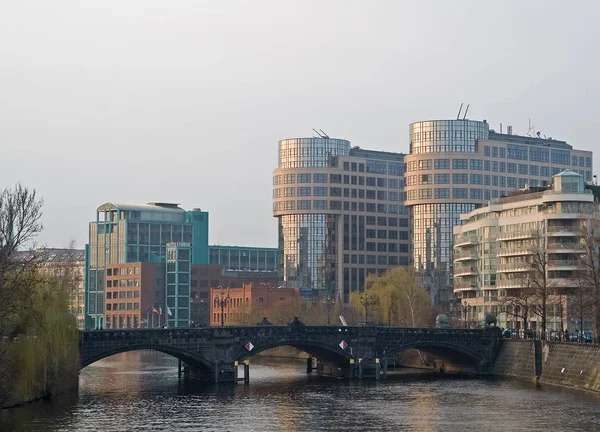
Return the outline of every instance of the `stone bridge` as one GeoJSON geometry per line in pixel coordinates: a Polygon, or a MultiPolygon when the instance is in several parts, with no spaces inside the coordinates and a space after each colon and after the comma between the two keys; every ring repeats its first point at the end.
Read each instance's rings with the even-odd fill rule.
{"type": "MultiPolygon", "coordinates": [[[[150,349],[169,354],[181,360],[195,377],[218,382],[237,380],[237,366],[244,363],[250,357],[265,350],[281,346],[291,346],[307,353],[318,360],[321,372],[353,378],[371,377],[376,378],[385,373],[387,360],[392,358],[397,353],[412,348],[431,354],[440,369],[471,372],[479,374],[490,373],[502,342],[500,330],[496,328],[476,329],[459,329],[375,327],[291,326],[253,326],[156,329],[137,329],[82,331],[80,338],[80,363],[82,368],[109,356],[128,351],[150,349]]],[[[249,369],[246,365],[246,376],[249,369]]]]}

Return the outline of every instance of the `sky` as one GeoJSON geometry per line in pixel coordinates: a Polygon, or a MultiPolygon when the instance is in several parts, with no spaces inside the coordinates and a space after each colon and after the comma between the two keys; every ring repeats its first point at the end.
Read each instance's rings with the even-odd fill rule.
{"type": "MultiPolygon", "coordinates": [[[[537,131],[585,150],[599,150],[597,129],[600,94],[600,34],[597,19],[600,14],[600,2],[580,0],[433,1],[267,0],[242,1],[160,0],[44,1],[0,0],[0,190],[20,182],[44,197],[44,228],[37,245],[62,248],[73,241],[80,247],[87,243],[88,225],[100,204],[107,202],[139,204],[152,201],[177,202],[187,209],[198,207],[210,213],[210,244],[277,247],[277,222],[272,216],[272,172],[277,166],[277,142],[283,138],[313,136],[312,127],[367,149],[408,153],[408,125],[414,121],[456,118],[460,103],[470,104],[468,119],[487,120],[494,129],[512,124],[515,133],[525,135],[530,118],[537,131]]],[[[600,153],[594,159],[594,173],[600,172],[600,153]]]]}

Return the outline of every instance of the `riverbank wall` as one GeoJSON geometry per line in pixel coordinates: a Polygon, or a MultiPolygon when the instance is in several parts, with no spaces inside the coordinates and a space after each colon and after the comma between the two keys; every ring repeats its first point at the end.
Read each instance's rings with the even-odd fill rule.
{"type": "Polygon", "coordinates": [[[600,392],[600,346],[596,345],[555,342],[546,342],[530,340],[505,340],[497,358],[493,373],[498,376],[507,377],[536,382],[600,392]]]}

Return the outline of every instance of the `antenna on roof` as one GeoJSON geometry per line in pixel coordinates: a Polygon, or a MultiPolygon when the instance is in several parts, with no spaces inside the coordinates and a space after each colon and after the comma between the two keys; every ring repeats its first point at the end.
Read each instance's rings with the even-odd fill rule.
{"type": "Polygon", "coordinates": [[[318,132],[315,128],[312,129],[320,138],[329,139],[329,136],[321,129],[320,128],[318,132]]]}
{"type": "Polygon", "coordinates": [[[461,103],[458,114],[457,115],[457,120],[459,120],[463,105],[463,103],[461,103]]]}
{"type": "Polygon", "coordinates": [[[470,106],[470,104],[468,104],[465,111],[463,118],[464,121],[466,118],[467,113],[470,106]]]}
{"type": "Polygon", "coordinates": [[[531,137],[534,136],[535,133],[534,126],[532,126],[531,121],[531,119],[529,119],[529,125],[528,129],[527,136],[531,137]]]}

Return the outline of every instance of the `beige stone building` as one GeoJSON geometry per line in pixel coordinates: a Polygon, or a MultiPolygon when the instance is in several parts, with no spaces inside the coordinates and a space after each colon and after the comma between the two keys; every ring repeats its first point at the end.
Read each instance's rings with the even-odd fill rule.
{"type": "MultiPolygon", "coordinates": [[[[577,268],[577,257],[582,251],[580,240],[582,223],[592,214],[596,204],[592,193],[586,186],[582,175],[567,169],[553,177],[553,184],[547,187],[531,187],[507,196],[491,200],[489,204],[461,216],[463,224],[454,227],[454,292],[461,302],[464,323],[481,323],[487,313],[497,315],[501,327],[518,329],[522,328],[522,317],[516,316],[515,312],[522,314],[523,306],[517,311],[505,298],[521,296],[527,289],[533,269],[543,268],[546,275],[544,283],[553,294],[548,299],[547,330],[574,330],[582,325],[573,322],[569,310],[569,293],[574,284],[574,272],[577,268]]],[[[530,329],[540,329],[541,319],[531,311],[528,321],[530,329]]],[[[591,328],[591,323],[583,323],[584,328],[591,328]]]]}

